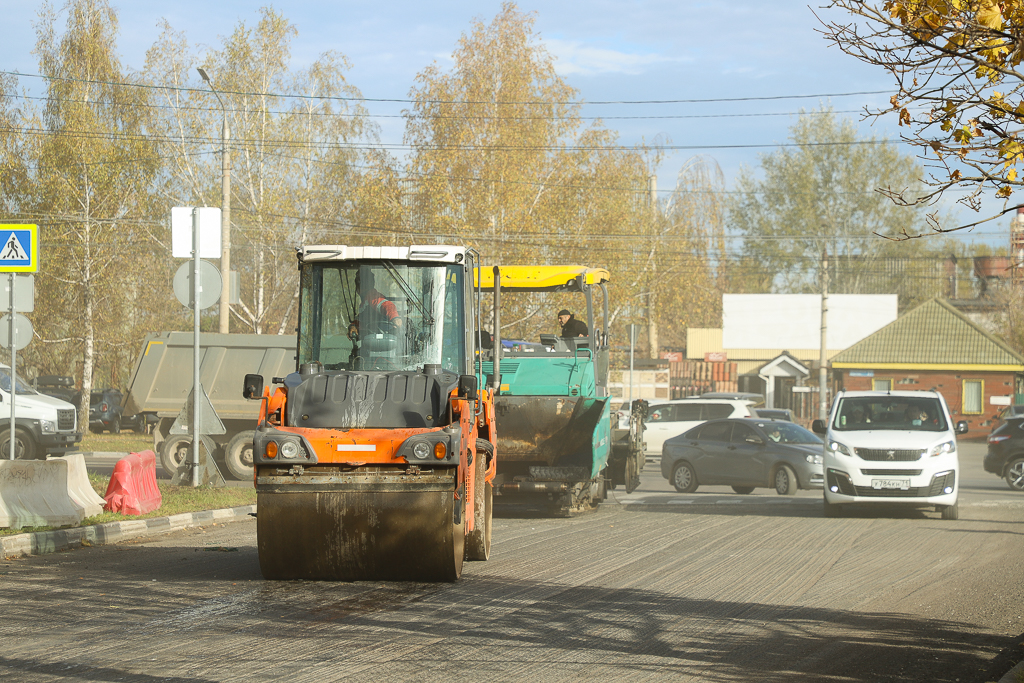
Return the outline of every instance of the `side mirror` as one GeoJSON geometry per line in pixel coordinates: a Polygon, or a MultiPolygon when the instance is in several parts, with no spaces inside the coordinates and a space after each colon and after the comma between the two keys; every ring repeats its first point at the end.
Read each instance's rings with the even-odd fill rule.
{"type": "Polygon", "coordinates": [[[258,399],[262,397],[264,387],[262,374],[246,374],[244,378],[243,389],[243,397],[247,399],[258,399]]]}
{"type": "Polygon", "coordinates": [[[762,445],[764,444],[763,440],[756,436],[751,435],[745,438],[745,442],[757,445],[762,445]]]}
{"type": "Polygon", "coordinates": [[[812,431],[817,434],[824,435],[827,431],[826,426],[824,421],[819,419],[815,419],[812,423],[812,431]]]}
{"type": "Polygon", "coordinates": [[[964,434],[969,431],[969,427],[967,421],[960,421],[956,423],[955,430],[955,434],[964,434]]]}
{"type": "Polygon", "coordinates": [[[477,400],[478,378],[474,375],[460,375],[458,387],[458,391],[461,396],[468,400],[477,400]]]}

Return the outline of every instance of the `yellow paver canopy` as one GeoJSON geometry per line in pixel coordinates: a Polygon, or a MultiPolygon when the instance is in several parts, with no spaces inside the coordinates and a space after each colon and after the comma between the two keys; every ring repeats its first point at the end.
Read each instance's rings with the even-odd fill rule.
{"type": "MultiPolygon", "coordinates": [[[[544,266],[511,265],[499,266],[502,291],[527,291],[536,292],[559,291],[581,291],[583,285],[599,285],[610,281],[610,274],[608,270],[577,265],[550,265],[544,266]]],[[[493,290],[494,280],[492,267],[476,268],[476,277],[480,287],[485,290],[493,290]]]]}

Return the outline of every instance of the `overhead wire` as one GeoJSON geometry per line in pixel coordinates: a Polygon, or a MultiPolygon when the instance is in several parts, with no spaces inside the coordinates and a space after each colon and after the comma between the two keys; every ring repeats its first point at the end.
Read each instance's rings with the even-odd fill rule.
{"type": "MultiPolygon", "coordinates": [[[[374,98],[347,96],[334,96],[238,91],[217,88],[222,94],[233,95],[316,100],[323,101],[369,102],[445,104],[528,105],[535,104],[544,106],[573,104],[594,105],[647,105],[713,103],[833,98],[868,95],[891,94],[891,90],[840,92],[832,93],[754,96],[715,98],[698,98],[655,100],[560,101],[540,100],[513,101],[471,100],[421,100],[406,98],[374,98]]],[[[82,79],[7,71],[0,71],[0,75],[92,84],[167,90],[194,93],[209,93],[207,88],[197,88],[93,79],[82,79]]]]}
{"type": "MultiPolygon", "coordinates": [[[[556,121],[655,120],[706,119],[729,118],[752,118],[863,113],[863,110],[811,110],[807,111],[703,114],[630,116],[577,116],[571,117],[541,116],[431,115],[430,119],[477,121],[556,121]]],[[[379,114],[367,113],[283,110],[269,109],[265,113],[279,115],[381,119],[404,119],[411,118],[406,114],[379,114]]],[[[244,109],[227,107],[226,109],[192,106],[177,106],[144,102],[118,103],[119,105],[160,110],[218,113],[225,111],[234,113],[248,111],[244,109]]],[[[13,94],[8,97],[12,99],[53,102],[76,102],[59,98],[13,94]]],[[[110,105],[116,103],[93,100],[90,104],[110,105]]],[[[209,91],[201,91],[207,95],[209,91]]]]}

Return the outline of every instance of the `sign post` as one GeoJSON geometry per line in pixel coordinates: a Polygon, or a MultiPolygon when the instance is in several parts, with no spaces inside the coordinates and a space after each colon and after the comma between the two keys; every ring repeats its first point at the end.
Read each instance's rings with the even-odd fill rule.
{"type": "MultiPolygon", "coordinates": [[[[205,279],[215,279],[215,283],[204,281],[203,274],[210,266],[201,257],[219,256],[220,250],[221,209],[207,207],[172,207],[172,256],[177,257],[186,257],[191,260],[180,269],[189,280],[189,300],[193,309],[193,377],[191,429],[192,445],[191,469],[193,487],[200,485],[200,446],[204,435],[202,421],[202,402],[199,397],[205,397],[200,378],[200,311],[216,302],[221,288],[220,278],[213,274],[205,279]]],[[[175,282],[176,294],[180,295],[178,283],[176,275],[175,282]]],[[[208,448],[207,459],[212,458],[212,450],[208,448]]],[[[223,486],[223,481],[218,472],[216,477],[223,486]]],[[[210,460],[206,465],[216,468],[210,460]]]]}
{"type": "Polygon", "coordinates": [[[16,319],[16,306],[15,283],[17,273],[33,273],[38,271],[38,225],[22,225],[0,224],[0,273],[4,272],[8,273],[9,304],[8,309],[8,339],[11,359],[9,380],[11,400],[10,404],[9,459],[13,460],[16,455],[16,397],[17,393],[16,370],[16,350],[26,347],[31,337],[31,324],[25,330],[25,324],[16,319]]]}

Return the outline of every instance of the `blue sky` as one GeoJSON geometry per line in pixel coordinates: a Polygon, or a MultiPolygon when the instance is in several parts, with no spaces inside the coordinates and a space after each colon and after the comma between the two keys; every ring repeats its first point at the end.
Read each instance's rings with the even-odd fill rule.
{"type": "MultiPolygon", "coordinates": [[[[826,18],[843,19],[835,10],[813,9],[801,2],[658,0],[649,1],[571,0],[549,3],[523,0],[518,9],[535,13],[537,34],[557,60],[558,73],[589,102],[747,98],[810,95],[820,97],[739,102],[587,105],[582,115],[605,117],[606,125],[619,131],[621,143],[656,142],[691,148],[668,151],[658,174],[659,191],[669,190],[685,160],[696,154],[710,155],[721,166],[730,187],[744,165],[754,170],[760,153],[770,152],[772,145],[785,142],[796,111],[826,102],[857,121],[864,106],[882,106],[893,86],[886,74],[843,54],[820,36],[814,11],[826,18]],[[831,94],[884,90],[886,94],[824,97],[831,94]],[[704,118],[653,118],[708,115],[704,118]],[[724,150],[722,145],[751,146],[724,150]]],[[[293,44],[293,65],[300,68],[330,49],[344,53],[353,65],[347,77],[368,98],[406,98],[418,72],[435,61],[444,69],[457,42],[475,17],[489,23],[502,7],[497,0],[452,1],[429,3],[394,0],[388,3],[300,1],[275,6],[299,29],[293,44]]],[[[113,0],[121,25],[119,45],[124,65],[140,70],[147,50],[159,35],[161,18],[185,32],[192,43],[215,47],[241,21],[255,25],[262,2],[243,0],[152,2],[148,0],[113,0]]],[[[0,70],[37,74],[34,25],[40,2],[0,0],[5,26],[0,48],[0,70]]],[[[1003,243],[1008,221],[976,229],[965,239],[1003,243]]],[[[400,143],[403,130],[400,119],[381,119],[383,142],[400,143]]],[[[896,139],[895,119],[872,126],[861,122],[864,133],[896,139]]],[[[371,114],[396,114],[401,106],[369,103],[371,114]]]]}

